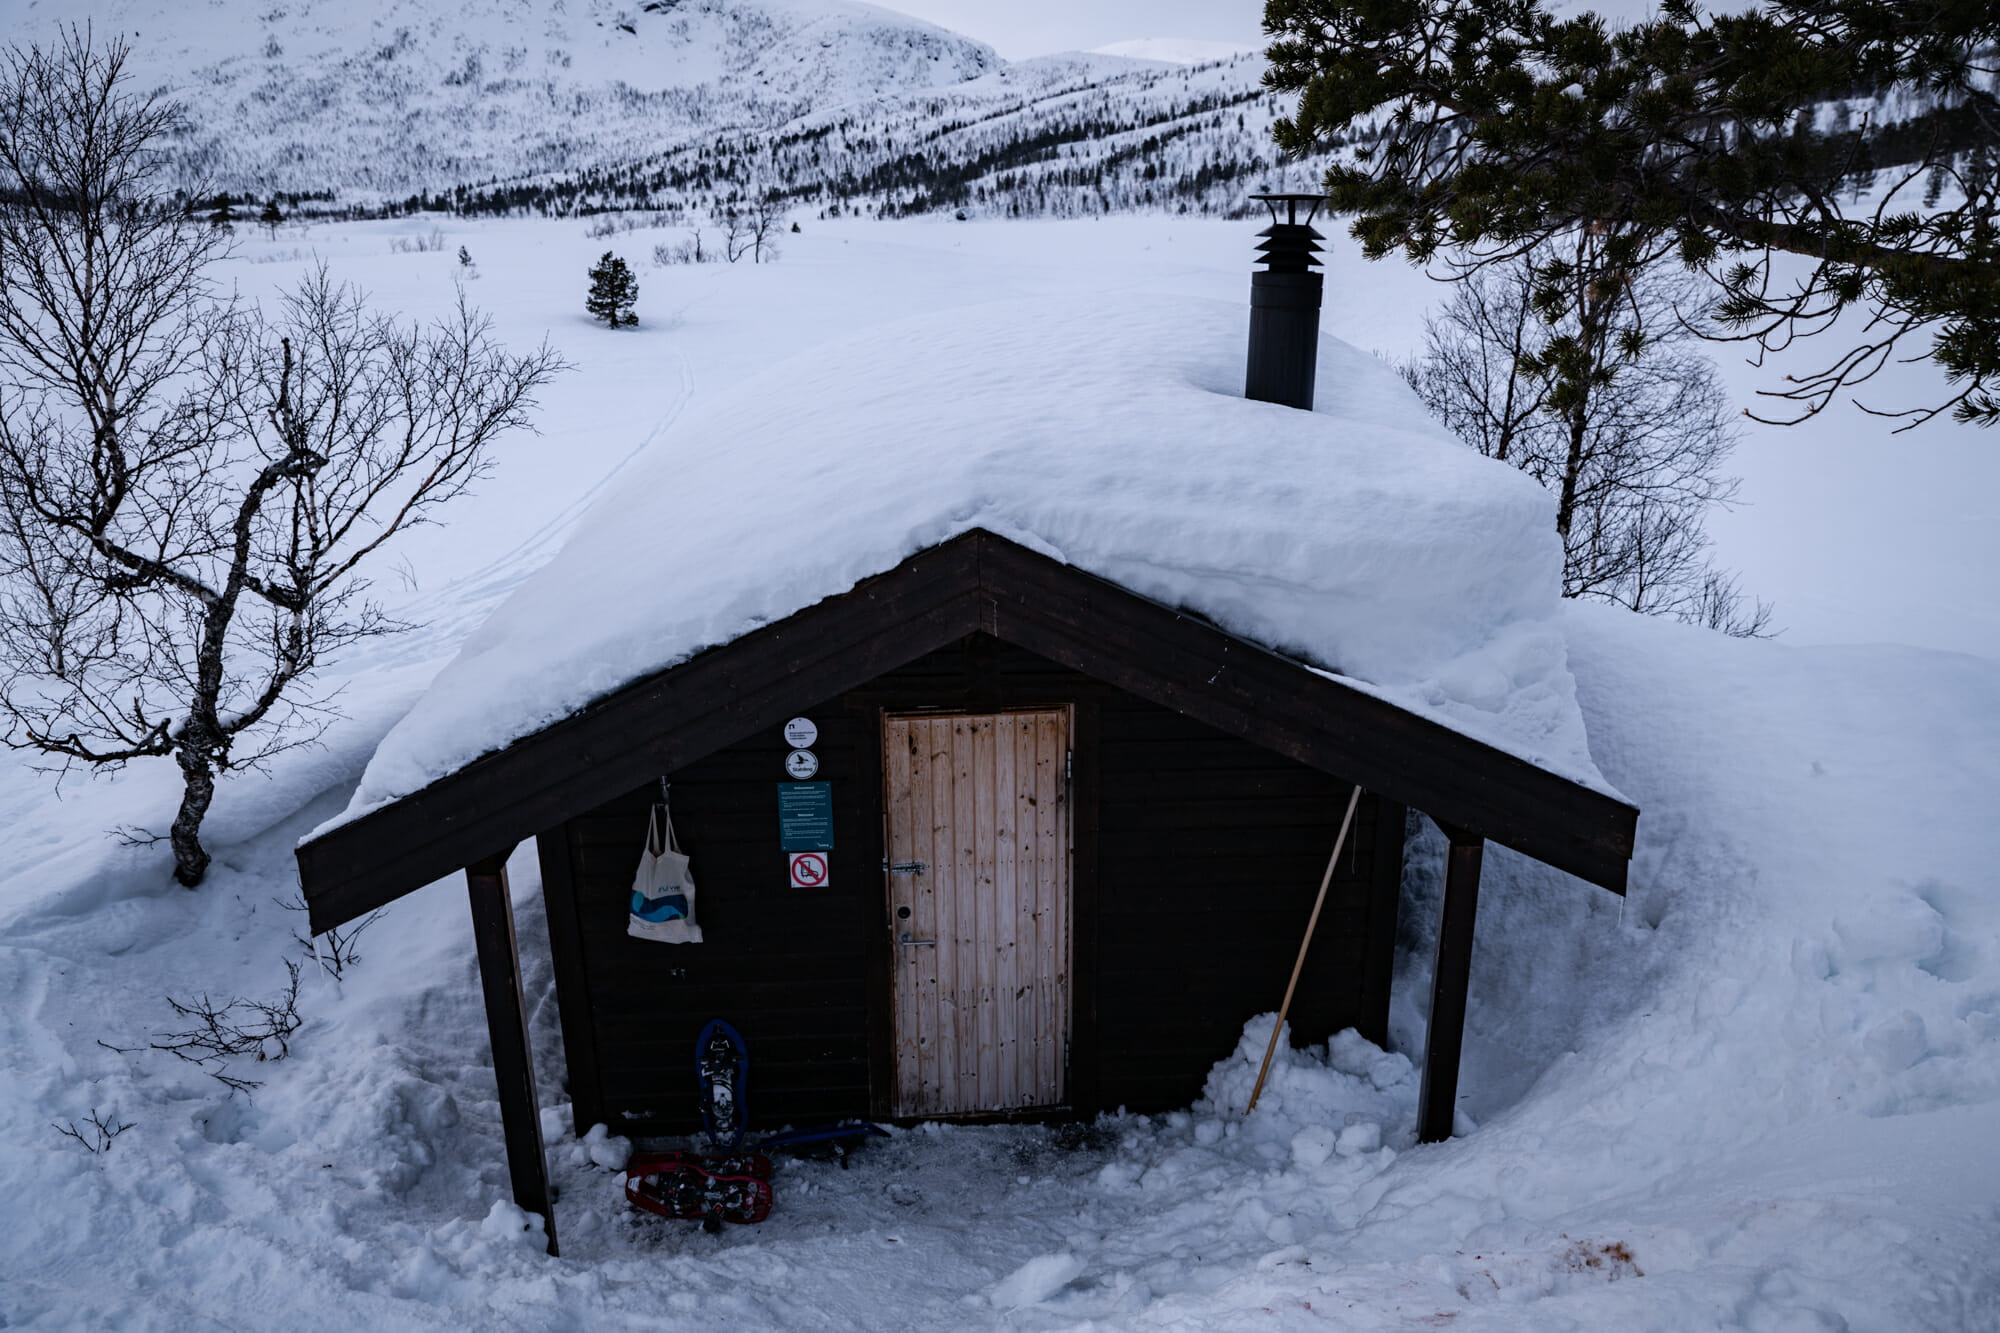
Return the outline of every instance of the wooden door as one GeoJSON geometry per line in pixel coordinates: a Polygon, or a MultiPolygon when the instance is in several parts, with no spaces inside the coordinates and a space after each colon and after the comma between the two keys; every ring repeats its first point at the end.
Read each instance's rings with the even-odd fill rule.
{"type": "Polygon", "coordinates": [[[1070,1017],[1071,927],[1070,709],[1062,708],[992,714],[887,715],[883,727],[888,902],[894,952],[895,1105],[898,1116],[974,1113],[1059,1105],[1064,1102],[1070,1017]]]}

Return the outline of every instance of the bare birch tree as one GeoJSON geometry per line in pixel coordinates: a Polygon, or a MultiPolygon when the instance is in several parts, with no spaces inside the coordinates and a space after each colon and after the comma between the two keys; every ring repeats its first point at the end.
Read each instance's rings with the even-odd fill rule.
{"type": "Polygon", "coordinates": [[[308,687],[331,651],[394,627],[366,597],[359,566],[399,532],[429,518],[484,471],[493,439],[527,423],[535,393],[562,365],[550,349],[510,356],[492,340],[487,323],[465,305],[427,329],[368,313],[360,294],[318,272],[268,314],[219,297],[206,274],[227,243],[227,232],[193,221],[166,194],[163,146],[180,122],[175,105],[129,90],[125,46],[69,28],[51,50],[11,48],[0,62],[0,578],[0,742],[46,755],[57,770],[171,757],[183,777],[183,796],[169,834],[180,883],[199,884],[211,859],[198,838],[219,775],[313,738],[329,701],[308,687]]]}
{"type": "Polygon", "coordinates": [[[746,208],[746,221],[750,236],[753,262],[775,262],[780,256],[778,239],[788,219],[788,212],[783,206],[775,190],[767,190],[759,194],[746,208]]]}
{"type": "Polygon", "coordinates": [[[1686,277],[1668,272],[1624,273],[1603,264],[1584,235],[1576,255],[1543,250],[1464,276],[1441,314],[1427,321],[1425,350],[1404,372],[1433,414],[1476,449],[1533,475],[1556,496],[1556,527],[1564,547],[1563,595],[1601,600],[1749,636],[1766,633],[1772,608],[1742,595],[1734,577],[1712,568],[1704,519],[1710,508],[1731,502],[1738,485],[1724,470],[1737,438],[1727,396],[1679,312],[1690,304],[1686,277]]]}

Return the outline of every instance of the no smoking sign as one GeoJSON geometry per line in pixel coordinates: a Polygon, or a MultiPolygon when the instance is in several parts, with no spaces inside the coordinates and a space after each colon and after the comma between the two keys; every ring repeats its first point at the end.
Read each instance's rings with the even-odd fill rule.
{"type": "Polygon", "coordinates": [[[827,855],[822,852],[798,852],[788,854],[789,875],[791,887],[809,889],[827,887],[830,878],[827,855]]]}

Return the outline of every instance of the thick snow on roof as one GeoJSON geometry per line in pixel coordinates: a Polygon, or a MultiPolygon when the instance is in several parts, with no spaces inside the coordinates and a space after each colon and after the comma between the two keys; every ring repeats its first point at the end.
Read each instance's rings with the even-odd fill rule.
{"type": "Polygon", "coordinates": [[[977,306],[869,328],[862,338],[791,359],[684,417],[628,469],[563,550],[474,633],[416,706],[385,738],[357,790],[348,817],[407,794],[629,682],[793,613],[975,526],[985,528],[1363,684],[1373,692],[1573,779],[1606,788],[1590,758],[1558,619],[1560,555],[1548,493],[1514,469],[1482,458],[1432,425],[1404,384],[1377,360],[1333,339],[1322,340],[1316,411],[1309,413],[1243,399],[1244,306],[1140,296],[1067,309],[1044,301],[977,306]]]}

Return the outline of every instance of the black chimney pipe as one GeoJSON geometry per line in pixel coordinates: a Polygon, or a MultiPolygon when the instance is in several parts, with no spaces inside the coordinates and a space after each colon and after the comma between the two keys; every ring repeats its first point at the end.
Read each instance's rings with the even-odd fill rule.
{"type": "Polygon", "coordinates": [[[1251,195],[1269,207],[1274,225],[1260,234],[1260,258],[1266,269],[1253,273],[1245,396],[1310,411],[1313,404],[1323,275],[1315,271],[1322,235],[1309,225],[1324,195],[1278,193],[1251,195]],[[1296,218],[1300,204],[1310,205],[1304,224],[1296,218]],[[1286,220],[1279,221],[1279,204],[1286,206],[1286,220]]]}

